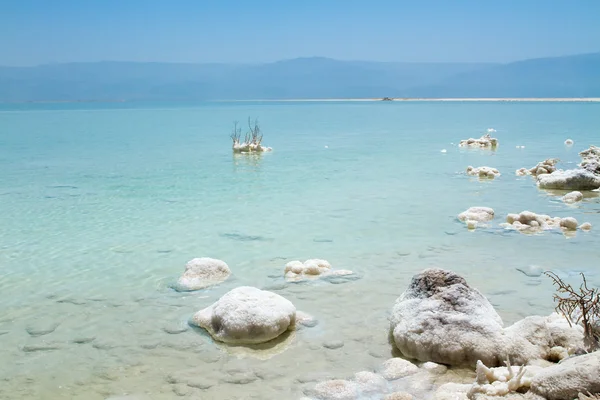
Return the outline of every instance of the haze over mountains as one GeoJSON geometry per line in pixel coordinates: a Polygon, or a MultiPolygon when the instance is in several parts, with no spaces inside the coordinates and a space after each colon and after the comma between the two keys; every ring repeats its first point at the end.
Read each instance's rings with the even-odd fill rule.
{"type": "Polygon", "coordinates": [[[528,60],[506,64],[466,63],[393,63],[331,60],[327,58],[301,58],[265,64],[198,64],[107,62],[54,64],[31,67],[0,67],[0,102],[34,101],[121,100],[240,100],[263,99],[340,98],[424,97],[439,98],[482,97],[600,97],[600,53],[528,60]]]}

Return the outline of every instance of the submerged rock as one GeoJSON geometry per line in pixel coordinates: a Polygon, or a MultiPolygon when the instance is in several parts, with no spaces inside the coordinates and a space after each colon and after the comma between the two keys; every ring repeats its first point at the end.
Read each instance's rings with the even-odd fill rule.
{"type": "Polygon", "coordinates": [[[477,176],[482,179],[493,179],[501,175],[498,169],[484,166],[475,168],[471,166],[469,166],[466,171],[468,175],[477,176]]]}
{"type": "Polygon", "coordinates": [[[542,176],[538,176],[538,186],[543,189],[574,190],[592,190],[600,188],[600,176],[597,175],[585,169],[573,169],[575,170],[558,171],[542,176]]]}
{"type": "Polygon", "coordinates": [[[227,264],[223,261],[211,258],[204,257],[202,258],[195,258],[191,260],[186,264],[184,273],[179,279],[174,287],[175,290],[180,291],[192,291],[202,289],[225,281],[229,276],[231,272],[227,264]]]}
{"type": "Polygon", "coordinates": [[[391,332],[394,343],[404,356],[423,361],[431,361],[442,364],[474,366],[478,360],[489,366],[498,366],[508,357],[516,363],[525,364],[531,360],[546,359],[550,356],[552,347],[561,346],[568,350],[582,346],[583,334],[580,326],[571,327],[565,319],[556,315],[548,317],[528,317],[505,329],[501,319],[487,299],[477,290],[469,286],[463,278],[452,272],[439,269],[428,269],[414,276],[409,287],[398,299],[392,310],[391,323],[391,332]]]}
{"type": "Polygon", "coordinates": [[[405,377],[411,375],[415,374],[420,371],[417,366],[413,364],[409,361],[402,358],[395,357],[388,360],[383,363],[383,368],[382,375],[385,379],[389,380],[393,380],[405,377]]]}
{"type": "Polygon", "coordinates": [[[459,146],[464,147],[493,148],[497,147],[498,139],[491,137],[490,132],[477,139],[471,138],[459,141],[459,146]]]}
{"type": "Polygon", "coordinates": [[[292,261],[286,264],[284,272],[286,280],[291,281],[297,281],[301,280],[327,276],[341,276],[352,275],[354,272],[347,270],[333,270],[330,263],[325,260],[317,259],[309,259],[303,263],[299,261],[292,261]]]}
{"type": "Polygon", "coordinates": [[[252,287],[238,287],[227,293],[211,306],[195,313],[190,322],[194,325],[206,329],[215,340],[231,344],[255,344],[267,342],[277,337],[289,329],[294,328],[296,320],[296,309],[290,301],[277,294],[252,287]]]}
{"type": "Polygon", "coordinates": [[[573,191],[569,193],[568,193],[562,197],[563,202],[568,203],[575,203],[583,200],[583,195],[581,192],[577,191],[573,191]]]}
{"type": "Polygon", "coordinates": [[[324,400],[353,400],[357,398],[358,394],[358,385],[354,382],[346,380],[336,379],[318,383],[315,387],[314,391],[317,398],[324,400]]]}

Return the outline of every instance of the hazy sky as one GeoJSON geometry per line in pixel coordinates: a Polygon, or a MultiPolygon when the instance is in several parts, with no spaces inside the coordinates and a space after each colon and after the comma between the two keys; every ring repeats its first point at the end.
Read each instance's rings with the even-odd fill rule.
{"type": "Polygon", "coordinates": [[[528,58],[600,51],[600,0],[415,0],[411,1],[393,0],[171,0],[0,0],[0,65],[32,65],[42,63],[109,60],[191,62],[264,62],[306,56],[323,56],[341,59],[391,61],[480,61],[505,62],[528,58]]]}

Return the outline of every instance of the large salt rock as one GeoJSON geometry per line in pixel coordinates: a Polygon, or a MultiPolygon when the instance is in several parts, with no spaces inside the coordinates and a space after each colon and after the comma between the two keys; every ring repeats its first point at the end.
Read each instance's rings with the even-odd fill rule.
{"type": "Polygon", "coordinates": [[[592,190],[600,188],[600,176],[594,174],[584,169],[574,169],[576,170],[557,171],[550,174],[539,176],[537,183],[540,188],[545,189],[572,190],[592,190]]]}
{"type": "Polygon", "coordinates": [[[539,395],[549,400],[571,400],[577,398],[579,393],[600,393],[600,352],[589,353],[589,354],[569,358],[556,365],[543,369],[532,378],[531,383],[531,392],[539,395]]]}
{"type": "Polygon", "coordinates": [[[496,147],[498,143],[498,139],[494,138],[493,139],[489,133],[484,135],[478,139],[471,138],[460,141],[459,146],[465,147],[493,148],[492,149],[496,147]]]}
{"type": "Polygon", "coordinates": [[[195,325],[207,330],[214,339],[223,342],[233,344],[254,344],[263,343],[274,339],[289,329],[295,327],[296,309],[291,302],[277,294],[252,287],[238,287],[228,292],[212,305],[194,314],[190,322],[195,325]]]}
{"type": "Polygon", "coordinates": [[[289,281],[296,281],[300,280],[333,275],[338,276],[344,276],[353,274],[353,272],[348,270],[333,270],[329,262],[319,259],[309,259],[303,263],[299,261],[292,261],[286,264],[284,272],[285,278],[289,281]]]}
{"type": "Polygon", "coordinates": [[[578,223],[576,219],[572,217],[563,218],[557,217],[551,217],[547,215],[539,214],[541,215],[528,211],[524,211],[519,214],[507,214],[506,223],[500,225],[506,228],[518,230],[519,232],[526,233],[536,233],[553,229],[560,228],[564,231],[576,231],[578,223]]]}
{"type": "Polygon", "coordinates": [[[563,196],[562,199],[565,203],[575,203],[583,200],[583,195],[581,192],[577,191],[572,191],[563,196]]]}
{"type": "Polygon", "coordinates": [[[490,365],[497,365],[499,361],[496,346],[503,324],[501,319],[487,299],[477,290],[470,287],[464,279],[452,272],[440,269],[428,269],[413,277],[410,287],[396,300],[390,320],[393,339],[397,348],[407,357],[423,361],[431,361],[444,364],[473,366],[479,359],[490,365]]]}
{"type": "Polygon", "coordinates": [[[198,290],[225,281],[229,276],[231,272],[227,264],[223,261],[206,257],[204,258],[195,258],[191,260],[186,264],[184,273],[178,280],[178,281],[174,288],[179,291],[189,291],[198,290]]]}
{"type": "Polygon", "coordinates": [[[482,179],[493,179],[501,175],[498,169],[484,166],[475,168],[471,166],[469,166],[466,171],[468,175],[477,176],[482,179]]]}

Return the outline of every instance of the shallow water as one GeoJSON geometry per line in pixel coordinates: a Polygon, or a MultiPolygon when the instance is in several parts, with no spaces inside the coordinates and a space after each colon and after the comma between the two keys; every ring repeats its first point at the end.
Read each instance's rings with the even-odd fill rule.
{"type": "Polygon", "coordinates": [[[326,103],[114,104],[1,105],[0,111],[0,354],[0,398],[99,399],[130,393],[158,400],[184,395],[206,398],[296,398],[322,378],[345,378],[360,370],[376,370],[392,353],[387,336],[389,310],[414,273],[431,265],[456,270],[490,299],[507,324],[529,314],[547,314],[553,310],[551,281],[545,277],[527,277],[516,269],[538,264],[576,283],[578,272],[585,272],[591,284],[600,286],[599,264],[600,198],[590,194],[580,205],[565,205],[557,194],[538,190],[532,178],[514,176],[515,170],[553,156],[562,159],[561,168],[572,168],[579,161],[578,152],[599,141],[600,104],[581,103],[326,103]],[[240,284],[273,289],[319,320],[317,327],[298,331],[266,353],[221,348],[201,331],[186,327],[189,316],[240,284]],[[594,230],[571,237],[552,231],[530,237],[498,227],[507,214],[525,210],[592,222],[594,230]],[[234,275],[222,285],[193,293],[176,293],[169,288],[190,258],[205,256],[224,259],[234,275]],[[335,267],[354,270],[360,279],[336,284],[325,281],[286,285],[281,275],[288,260],[324,257],[335,267]],[[233,120],[245,120],[248,116],[259,117],[271,153],[260,156],[232,155],[228,135],[233,120]],[[496,218],[489,227],[468,231],[455,215],[476,204],[495,208],[496,218]],[[458,149],[458,140],[482,135],[491,126],[500,142],[497,151],[458,149]],[[484,183],[463,173],[468,165],[497,167],[503,176],[484,183]],[[343,348],[325,349],[324,343],[342,340],[343,348]],[[573,148],[563,146],[567,137],[575,141],[573,148]]]}

